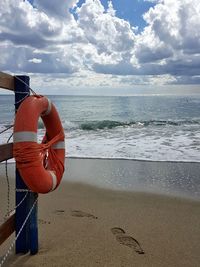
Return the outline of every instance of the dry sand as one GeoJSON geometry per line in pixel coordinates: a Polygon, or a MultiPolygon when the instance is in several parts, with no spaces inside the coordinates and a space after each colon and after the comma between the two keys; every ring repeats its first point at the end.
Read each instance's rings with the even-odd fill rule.
{"type": "MultiPolygon", "coordinates": [[[[106,190],[82,184],[76,183],[62,182],[59,188],[55,191],[46,195],[39,195],[39,209],[38,213],[39,223],[39,254],[32,256],[28,254],[15,256],[13,252],[4,266],[30,267],[39,266],[91,267],[95,266],[114,267],[144,267],[142,266],[155,267],[159,266],[166,267],[200,267],[200,202],[190,200],[143,193],[132,193],[106,190]]],[[[6,181],[0,177],[0,189],[1,199],[0,210],[1,218],[6,208],[6,181]]],[[[11,237],[6,244],[0,248],[0,257],[4,254],[6,248],[10,243],[14,236],[11,237]]],[[[13,180],[11,186],[11,192],[13,187],[13,180]]]]}

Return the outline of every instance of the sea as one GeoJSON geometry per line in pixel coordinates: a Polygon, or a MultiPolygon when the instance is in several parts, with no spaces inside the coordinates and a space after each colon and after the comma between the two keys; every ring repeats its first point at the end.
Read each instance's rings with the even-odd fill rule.
{"type": "MultiPolygon", "coordinates": [[[[49,95],[48,97],[55,105],[59,113],[65,133],[66,153],[66,157],[70,159],[88,161],[93,159],[96,165],[97,159],[101,160],[101,166],[106,170],[106,165],[102,165],[107,160],[111,160],[117,166],[125,166],[129,160],[129,167],[123,167],[123,175],[119,172],[112,176],[109,172],[104,180],[108,180],[111,175],[113,180],[105,183],[111,185],[115,184],[114,177],[123,177],[116,189],[130,189],[131,177],[142,176],[146,177],[146,173],[151,176],[149,185],[156,184],[155,180],[162,176],[161,172],[165,169],[165,172],[162,179],[162,185],[159,184],[159,190],[162,191],[163,185],[169,180],[168,176],[173,176],[172,172],[167,174],[165,166],[172,164],[177,167],[175,180],[180,178],[182,186],[176,185],[176,192],[186,193],[192,196],[200,197],[200,95],[143,95],[121,96],[93,96],[49,95]],[[153,164],[157,164],[151,175],[152,167],[145,168],[153,164]],[[134,164],[140,164],[143,163],[140,167],[133,168],[134,164]],[[125,186],[127,180],[130,182],[125,186]],[[144,175],[144,168],[146,171],[144,175]],[[185,183],[187,188],[184,187],[185,183]]],[[[2,132],[14,123],[14,95],[0,95],[0,130],[1,134],[0,143],[6,143],[12,133],[12,129],[2,132]]],[[[38,126],[38,141],[42,140],[45,131],[43,123],[39,119],[38,126]]],[[[167,186],[169,192],[173,192],[174,182],[167,186]]],[[[174,167],[169,167],[171,172],[174,167]]],[[[166,192],[166,184],[163,191],[166,192]]],[[[76,164],[72,163],[75,169],[76,164]]]]}

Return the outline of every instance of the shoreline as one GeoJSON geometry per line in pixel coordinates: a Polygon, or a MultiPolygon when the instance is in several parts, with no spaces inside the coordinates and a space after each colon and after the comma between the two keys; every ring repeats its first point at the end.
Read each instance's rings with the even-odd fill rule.
{"type": "MultiPolygon", "coordinates": [[[[172,162],[160,162],[128,160],[124,160],[114,159],[110,160],[106,159],[82,158],[66,158],[65,165],[65,173],[63,179],[64,181],[80,183],[97,187],[104,189],[108,189],[116,191],[131,192],[141,192],[180,198],[189,199],[196,201],[200,201],[200,184],[199,182],[200,164],[196,163],[172,162]]],[[[14,171],[15,162],[8,162],[8,173],[11,177],[15,175],[15,169],[14,171]]],[[[5,175],[5,162],[0,164],[0,175],[5,175]]]]}
{"type": "Polygon", "coordinates": [[[144,162],[161,163],[183,163],[190,164],[188,163],[196,164],[200,164],[200,161],[181,161],[165,160],[155,160],[147,159],[131,158],[126,158],[120,157],[116,158],[108,157],[90,157],[84,156],[86,157],[80,156],[65,156],[66,159],[79,159],[100,160],[110,160],[129,161],[144,162]]]}
{"type": "MultiPolygon", "coordinates": [[[[80,160],[78,159],[85,160],[83,159],[90,160],[106,160],[123,161],[127,161],[140,162],[149,163],[147,162],[154,163],[172,163],[177,164],[182,163],[191,164],[189,163],[196,164],[200,164],[200,161],[194,161],[182,160],[178,161],[172,160],[160,160],[137,158],[113,157],[104,157],[80,156],[71,156],[65,155],[65,159],[75,159],[80,160]]],[[[8,164],[14,163],[14,160],[10,159],[12,160],[8,160],[8,164]]],[[[4,164],[5,160],[4,162],[0,162],[0,166],[2,164],[4,164]]]]}

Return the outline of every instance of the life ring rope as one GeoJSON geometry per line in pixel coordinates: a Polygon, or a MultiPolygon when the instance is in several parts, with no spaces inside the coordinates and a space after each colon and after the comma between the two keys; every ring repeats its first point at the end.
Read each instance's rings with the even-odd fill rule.
{"type": "Polygon", "coordinates": [[[49,158],[55,154],[54,160],[58,161],[56,155],[52,149],[49,149],[52,145],[54,149],[59,148],[64,148],[60,146],[64,144],[64,141],[61,141],[64,137],[63,133],[61,132],[48,142],[39,144],[40,143],[36,143],[37,141],[37,134],[32,132],[28,132],[29,133],[29,135],[26,134],[27,132],[16,132],[18,133],[14,133],[14,143],[23,142],[29,142],[25,144],[23,144],[23,147],[18,146],[13,148],[13,154],[16,160],[16,166],[20,168],[27,167],[39,166],[41,164],[41,160],[43,160],[44,156],[47,152],[48,150],[49,154],[49,158]],[[34,137],[32,138],[26,138],[28,137],[34,137]],[[30,133],[34,134],[32,136],[30,133]]]}

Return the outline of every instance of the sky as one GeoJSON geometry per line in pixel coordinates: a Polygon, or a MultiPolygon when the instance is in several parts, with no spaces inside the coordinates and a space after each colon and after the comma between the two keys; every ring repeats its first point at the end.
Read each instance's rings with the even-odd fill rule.
{"type": "Polygon", "coordinates": [[[138,93],[157,93],[178,94],[192,93],[200,93],[200,0],[194,0],[102,0],[59,0],[55,1],[43,0],[1,0],[0,11],[0,70],[17,75],[22,74],[31,76],[31,87],[37,92],[45,94],[122,94],[126,95],[138,93]]]}

